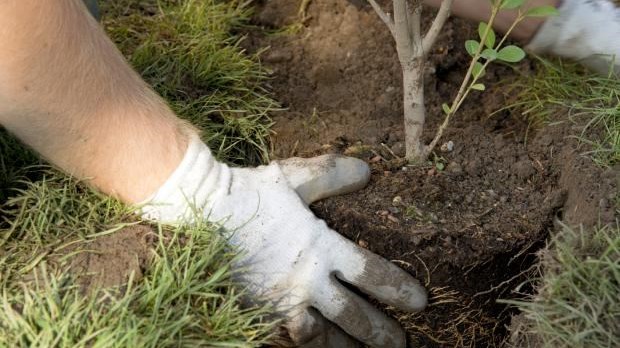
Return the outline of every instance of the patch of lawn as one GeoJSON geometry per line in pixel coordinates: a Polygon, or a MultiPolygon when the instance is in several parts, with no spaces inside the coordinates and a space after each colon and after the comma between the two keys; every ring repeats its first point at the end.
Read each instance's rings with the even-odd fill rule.
{"type": "MultiPolygon", "coordinates": [[[[526,301],[509,301],[522,311],[524,319],[512,335],[522,340],[515,346],[556,347],[611,347],[620,346],[620,234],[620,224],[589,230],[564,228],[552,237],[547,248],[541,252],[538,278],[531,280],[536,292],[526,301]]],[[[537,58],[537,68],[534,74],[521,76],[514,86],[516,103],[507,107],[519,109],[536,128],[558,120],[557,115],[568,115],[559,120],[566,119],[584,128],[576,137],[587,149],[583,154],[590,156],[599,166],[608,167],[620,164],[620,79],[603,77],[587,72],[576,64],[537,58]]]]}
{"type": "Polygon", "coordinates": [[[2,245],[0,252],[0,347],[181,347],[185,346],[224,347],[256,347],[266,343],[272,325],[261,318],[268,312],[263,308],[240,309],[240,295],[231,280],[231,267],[234,257],[224,240],[211,225],[203,224],[170,228],[157,227],[151,261],[140,281],[127,283],[120,288],[96,289],[85,295],[76,280],[85,275],[72,272],[70,266],[71,254],[59,259],[56,255],[70,244],[84,243],[88,252],[88,243],[102,234],[116,233],[132,213],[121,204],[94,191],[63,175],[47,172],[41,180],[30,184],[4,206],[6,216],[10,222],[10,227],[1,231],[2,245]]]}
{"type": "Polygon", "coordinates": [[[526,320],[522,337],[527,342],[521,342],[522,346],[537,346],[558,348],[615,347],[620,346],[620,304],[618,300],[620,292],[620,225],[599,228],[590,232],[565,227],[553,237],[549,245],[541,254],[540,277],[534,281],[538,290],[529,301],[517,302],[508,302],[517,306],[525,315],[526,320]]]}
{"type": "Polygon", "coordinates": [[[248,1],[190,0],[148,0],[144,1],[121,0],[102,3],[103,25],[110,36],[136,69],[155,90],[166,99],[178,114],[203,130],[203,138],[216,153],[219,158],[233,163],[257,165],[268,162],[269,112],[279,107],[262,86],[267,77],[266,72],[258,63],[257,57],[248,55],[240,46],[241,38],[232,33],[248,21],[251,11],[248,1]]]}
{"type": "Polygon", "coordinates": [[[515,98],[516,102],[507,108],[518,108],[527,117],[533,125],[539,126],[550,120],[551,116],[561,113],[568,114],[570,119],[586,125],[579,137],[580,141],[589,144],[591,149],[587,153],[601,166],[611,166],[620,163],[620,80],[613,78],[608,78],[585,72],[578,65],[558,61],[554,61],[538,58],[536,73],[522,76],[513,86],[514,90],[518,92],[515,98]]]}
{"type": "MultiPolygon", "coordinates": [[[[273,323],[265,320],[266,308],[243,309],[239,306],[241,294],[231,280],[231,265],[236,257],[212,225],[166,227],[154,226],[152,258],[139,279],[130,278],[129,283],[110,288],[103,287],[85,293],[79,282],[84,275],[70,271],[72,255],[61,255],[69,246],[82,245],[84,250],[75,251],[95,254],[87,246],[139,221],[129,208],[46,166],[40,166],[40,160],[5,131],[0,129],[0,299],[0,347],[170,347],[193,346],[218,347],[257,347],[268,341],[273,323]]],[[[255,58],[246,54],[239,46],[240,38],[233,33],[247,22],[250,11],[248,2],[199,0],[101,1],[103,26],[136,69],[177,112],[202,130],[202,136],[219,158],[230,163],[252,165],[268,162],[269,112],[278,108],[263,86],[267,76],[255,58]]]]}

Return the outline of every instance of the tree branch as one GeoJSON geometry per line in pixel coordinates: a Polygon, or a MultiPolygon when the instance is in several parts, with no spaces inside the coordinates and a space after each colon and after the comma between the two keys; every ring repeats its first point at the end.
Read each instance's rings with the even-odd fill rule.
{"type": "Polygon", "coordinates": [[[431,26],[425,36],[423,40],[423,46],[422,44],[424,54],[430,51],[436,40],[440,31],[449,17],[450,15],[450,10],[454,0],[443,0],[441,4],[438,12],[431,26]]]}
{"type": "Polygon", "coordinates": [[[421,24],[422,4],[422,0],[415,0],[412,6],[407,5],[408,9],[408,20],[410,35],[412,42],[417,54],[424,51],[420,51],[422,48],[422,43],[421,30],[420,28],[421,24]]]}
{"type": "MultiPolygon", "coordinates": [[[[440,126],[434,138],[429,145],[425,149],[425,156],[429,155],[437,144],[449,122],[451,116],[458,110],[464,99],[471,89],[468,88],[470,79],[473,75],[472,74],[475,63],[477,62],[484,47],[484,43],[491,29],[499,9],[498,7],[493,7],[491,15],[489,20],[489,24],[483,34],[480,42],[481,42],[471,61],[467,71],[457,94],[450,107],[450,111],[445,117],[443,122],[440,126]]],[[[483,66],[482,72],[490,62],[488,59],[483,66]]],[[[478,79],[475,77],[474,81],[478,79]]]]}
{"type": "Polygon", "coordinates": [[[409,26],[409,18],[406,0],[392,0],[393,4],[394,26],[395,33],[394,38],[395,38],[397,51],[401,65],[410,63],[410,61],[414,55],[414,48],[409,26]]]}
{"type": "Polygon", "coordinates": [[[387,27],[394,38],[396,37],[394,26],[394,23],[389,14],[385,12],[375,0],[368,0],[368,1],[374,10],[387,27]]]}

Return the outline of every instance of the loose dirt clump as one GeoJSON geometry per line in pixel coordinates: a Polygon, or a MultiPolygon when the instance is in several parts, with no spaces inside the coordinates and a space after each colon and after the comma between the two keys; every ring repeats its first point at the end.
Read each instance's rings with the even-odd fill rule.
{"type": "Polygon", "coordinates": [[[126,285],[130,278],[133,277],[133,282],[138,282],[143,278],[144,272],[148,268],[157,239],[157,235],[150,226],[138,225],[126,227],[115,232],[89,240],[72,243],[67,247],[59,250],[58,254],[51,256],[48,262],[60,269],[66,269],[76,280],[82,291],[88,292],[106,288],[113,288],[126,285]]]}
{"type": "MultiPolygon", "coordinates": [[[[431,304],[423,313],[412,315],[385,308],[386,312],[398,319],[408,331],[412,346],[436,347],[453,346],[497,347],[505,339],[512,310],[495,301],[499,298],[515,298],[532,290],[525,286],[516,289],[527,277],[539,249],[557,220],[590,225],[614,221],[617,172],[602,170],[581,154],[576,141],[569,136],[575,133],[574,125],[560,115],[554,126],[529,130],[527,121],[519,115],[505,111],[494,113],[511,101],[511,95],[497,86],[466,101],[443,139],[454,144],[452,151],[438,151],[433,161],[424,166],[409,167],[400,159],[404,154],[403,142],[401,73],[392,38],[374,12],[361,1],[327,0],[310,2],[302,31],[292,35],[251,32],[246,43],[249,49],[271,46],[261,59],[273,72],[272,86],[278,99],[289,109],[275,115],[274,153],[277,157],[308,156],[323,153],[343,153],[367,160],[372,166],[372,180],[366,189],[349,195],[328,199],[313,206],[314,211],[332,227],[361,246],[389,259],[425,282],[431,293],[431,304]]],[[[425,136],[427,143],[441,120],[440,104],[454,96],[469,60],[463,46],[464,41],[476,35],[473,24],[452,18],[444,29],[435,50],[431,52],[426,81],[427,103],[430,118],[425,136]]],[[[297,8],[289,1],[271,0],[260,4],[254,21],[272,32],[296,21],[297,8]]],[[[516,75],[510,67],[498,66],[487,71],[485,84],[491,87],[516,75]]],[[[532,63],[525,61],[518,67],[523,73],[532,69],[532,63]]]]}

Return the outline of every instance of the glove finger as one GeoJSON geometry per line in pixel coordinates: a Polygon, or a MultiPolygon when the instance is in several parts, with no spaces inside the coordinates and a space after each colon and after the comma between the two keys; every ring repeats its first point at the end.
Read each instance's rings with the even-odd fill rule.
{"type": "Polygon", "coordinates": [[[330,323],[327,319],[323,318],[326,323],[326,327],[325,334],[326,340],[324,344],[319,343],[318,345],[307,345],[301,346],[304,348],[316,347],[339,348],[360,348],[362,347],[361,343],[357,341],[350,336],[335,324],[330,323]]]}
{"type": "Polygon", "coordinates": [[[319,310],[326,318],[334,323],[347,333],[356,339],[372,347],[381,348],[394,348],[405,347],[405,335],[403,330],[396,321],[387,317],[363,299],[348,290],[334,279],[329,285],[321,287],[315,290],[313,301],[313,306],[319,310]]]}
{"type": "Polygon", "coordinates": [[[307,159],[301,158],[291,158],[281,161],[277,161],[291,186],[298,194],[306,204],[308,204],[327,197],[348,193],[361,189],[367,184],[370,178],[370,170],[367,164],[363,161],[355,158],[336,155],[324,155],[307,159]]]}
{"type": "Polygon", "coordinates": [[[417,312],[423,310],[427,303],[427,295],[426,291],[419,281],[400,268],[381,257],[365,249],[360,248],[342,237],[338,236],[342,244],[338,248],[339,262],[336,262],[336,276],[340,279],[355,286],[365,293],[370,295],[383,302],[400,309],[412,312],[417,312]]]}
{"type": "Polygon", "coordinates": [[[325,347],[330,348],[357,348],[362,346],[339,328],[325,319],[318,311],[312,308],[308,308],[289,320],[287,326],[288,333],[295,346],[305,348],[325,347]]]}
{"type": "Polygon", "coordinates": [[[315,342],[310,342],[306,344],[301,345],[300,347],[305,348],[321,348],[325,347],[330,348],[361,348],[362,345],[346,333],[336,325],[331,323],[324,318],[321,319],[325,321],[325,331],[323,336],[324,338],[320,339],[315,342]]]}

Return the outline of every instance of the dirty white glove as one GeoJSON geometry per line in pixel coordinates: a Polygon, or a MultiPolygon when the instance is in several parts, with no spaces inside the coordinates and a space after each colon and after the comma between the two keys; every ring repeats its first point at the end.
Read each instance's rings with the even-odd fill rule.
{"type": "Polygon", "coordinates": [[[204,211],[206,219],[221,223],[231,233],[230,242],[240,248],[243,256],[240,266],[244,271],[240,278],[252,294],[273,304],[284,317],[289,334],[296,344],[307,347],[350,347],[358,345],[350,336],[373,347],[405,347],[405,335],[399,325],[343,285],[347,283],[388,304],[407,311],[419,311],[425,307],[427,300],[425,291],[416,280],[399,268],[369,251],[360,248],[329,228],[308,209],[309,203],[328,196],[352,191],[363,187],[369,179],[369,170],[365,162],[356,159],[330,155],[307,159],[295,158],[256,168],[231,168],[215,160],[206,146],[197,139],[193,139],[181,164],[168,180],[154,195],[143,209],[146,217],[164,222],[192,219],[191,205],[204,211]]]}
{"type": "Polygon", "coordinates": [[[559,15],[548,18],[536,34],[527,47],[531,51],[539,53],[550,53],[562,57],[574,59],[582,63],[588,67],[606,76],[612,68],[615,76],[620,76],[620,10],[610,0],[562,0],[558,9],[559,15]]]}

